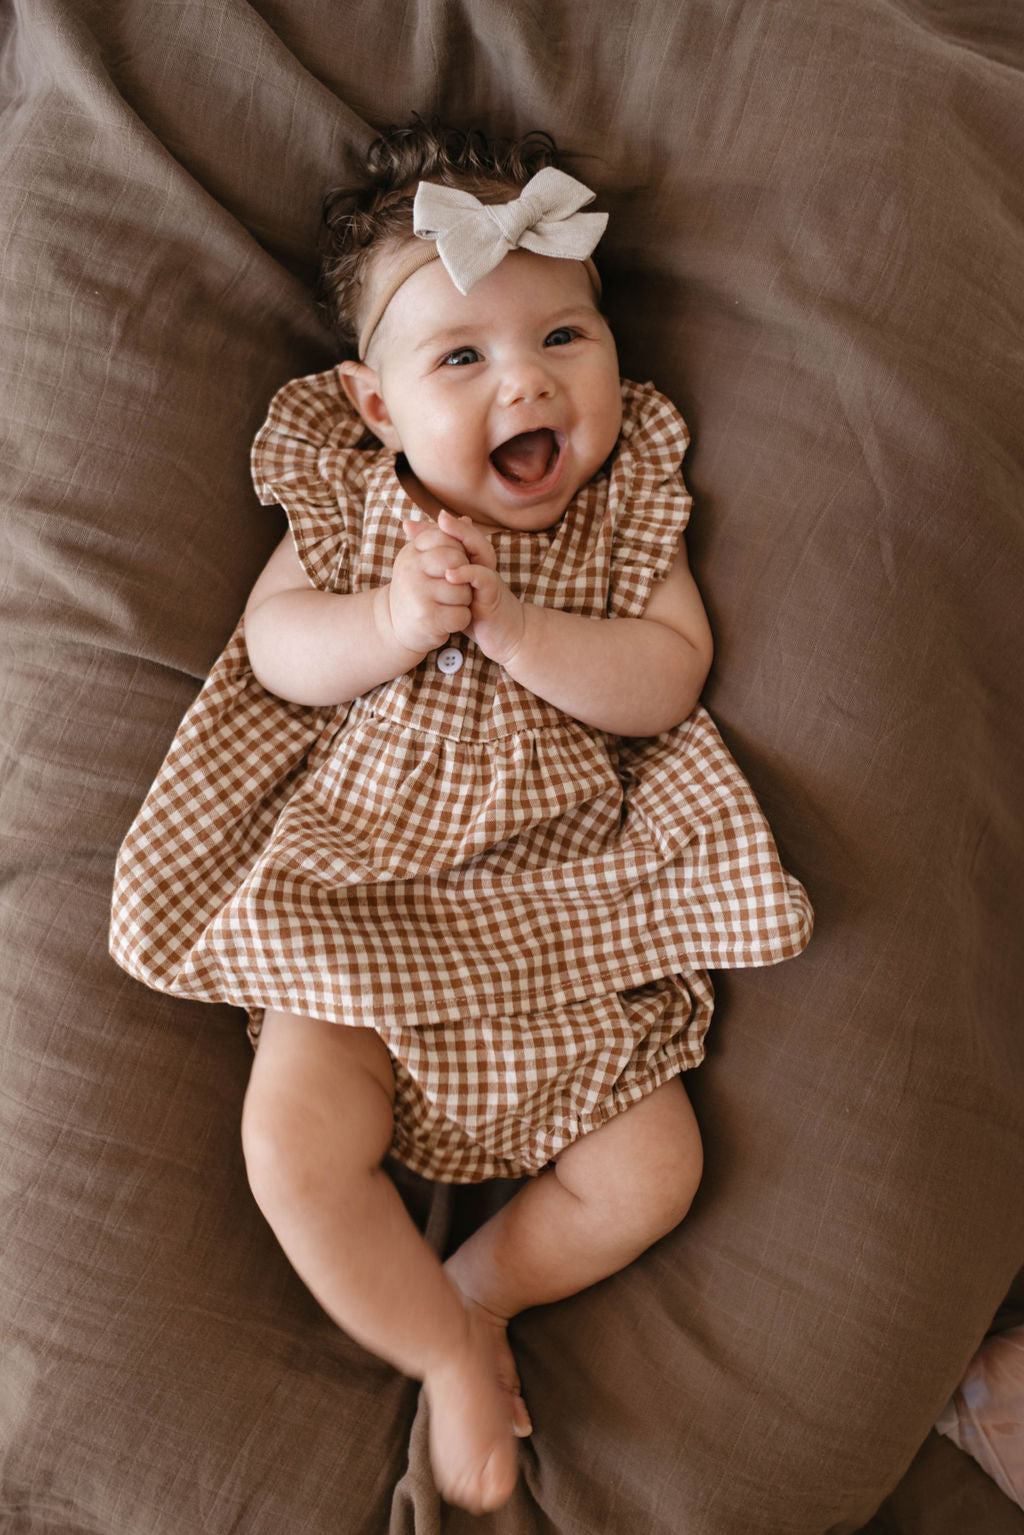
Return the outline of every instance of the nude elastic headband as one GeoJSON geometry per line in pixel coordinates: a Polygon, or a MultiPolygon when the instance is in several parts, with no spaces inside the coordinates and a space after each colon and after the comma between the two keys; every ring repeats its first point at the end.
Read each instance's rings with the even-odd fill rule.
{"type": "Polygon", "coordinates": [[[511,250],[520,248],[551,257],[583,261],[598,297],[602,287],[591,254],[604,232],[609,215],[579,211],[596,195],[580,182],[551,166],[537,173],[514,200],[499,204],[482,204],[472,193],[428,182],[419,182],[413,209],[414,234],[426,244],[412,250],[392,270],[374,300],[359,337],[359,358],[364,359],[369,342],[394,294],[415,271],[439,258],[458,290],[464,294],[502,261],[511,250]]]}

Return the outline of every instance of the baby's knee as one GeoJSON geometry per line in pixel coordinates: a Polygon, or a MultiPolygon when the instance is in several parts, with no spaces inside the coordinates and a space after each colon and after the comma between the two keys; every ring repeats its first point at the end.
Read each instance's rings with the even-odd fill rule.
{"type": "Polygon", "coordinates": [[[579,1142],[557,1164],[560,1180],[577,1198],[598,1207],[640,1251],[676,1227],[688,1213],[700,1183],[703,1169],[702,1143],[696,1119],[681,1083],[677,1078],[579,1142]]]}
{"type": "Polygon", "coordinates": [[[691,1105],[680,1080],[675,1079],[638,1107],[650,1115],[638,1136],[630,1173],[632,1187],[624,1190],[625,1202],[635,1204],[638,1220],[646,1222],[652,1241],[674,1229],[688,1214],[699,1187],[703,1171],[703,1153],[701,1136],[691,1105]]]}
{"type": "Polygon", "coordinates": [[[703,1172],[703,1159],[701,1142],[698,1135],[695,1140],[689,1136],[680,1148],[680,1155],[669,1177],[666,1195],[666,1208],[667,1229],[673,1229],[688,1214],[699,1188],[703,1172]]]}
{"type": "MultiPolygon", "coordinates": [[[[636,1252],[643,1251],[679,1226],[688,1214],[700,1183],[701,1167],[689,1154],[674,1161],[669,1155],[653,1163],[639,1162],[624,1169],[609,1199],[604,1202],[606,1215],[612,1219],[636,1252]]],[[[688,1143],[687,1151],[692,1154],[692,1147],[688,1143]]]]}
{"type": "Polygon", "coordinates": [[[670,1137],[661,1143],[655,1158],[648,1162],[639,1163],[633,1168],[634,1179],[632,1197],[627,1193],[627,1202],[635,1209],[637,1221],[645,1226],[649,1241],[653,1242],[676,1228],[688,1214],[699,1187],[703,1169],[699,1138],[688,1135],[675,1141],[670,1137]]]}
{"type": "Polygon", "coordinates": [[[665,1193],[667,1229],[671,1229],[687,1215],[699,1188],[703,1173],[703,1145],[697,1121],[685,1092],[680,1090],[681,1103],[674,1136],[669,1136],[663,1151],[663,1181],[665,1193]]]}

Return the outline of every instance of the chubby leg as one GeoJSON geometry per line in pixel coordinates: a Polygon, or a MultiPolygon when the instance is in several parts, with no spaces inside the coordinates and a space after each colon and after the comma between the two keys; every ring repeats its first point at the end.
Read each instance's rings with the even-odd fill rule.
{"type": "Polygon", "coordinates": [[[445,1267],[462,1291],[499,1323],[532,1306],[565,1298],[618,1271],[678,1224],[689,1208],[702,1174],[702,1150],[698,1126],[681,1080],[677,1077],[566,1149],[553,1166],[527,1185],[454,1253],[445,1267]]]}
{"type": "Polygon", "coordinates": [[[332,1318],[355,1340],[408,1375],[422,1380],[431,1408],[431,1450],[439,1489],[446,1498],[476,1512],[498,1507],[511,1495],[518,1471],[514,1418],[522,1407],[501,1383],[493,1326],[464,1297],[421,1236],[381,1164],[391,1140],[394,1084],[388,1052],[374,1032],[267,1010],[244,1108],[242,1134],[248,1174],[255,1198],[296,1271],[332,1318]]]}

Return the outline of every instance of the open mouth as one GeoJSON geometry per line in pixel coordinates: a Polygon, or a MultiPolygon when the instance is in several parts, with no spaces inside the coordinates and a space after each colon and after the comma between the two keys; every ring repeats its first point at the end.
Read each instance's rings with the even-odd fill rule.
{"type": "Polygon", "coordinates": [[[542,485],[557,469],[561,457],[562,447],[560,439],[551,428],[541,428],[516,435],[498,446],[490,455],[493,466],[504,479],[515,485],[530,488],[542,485]]]}

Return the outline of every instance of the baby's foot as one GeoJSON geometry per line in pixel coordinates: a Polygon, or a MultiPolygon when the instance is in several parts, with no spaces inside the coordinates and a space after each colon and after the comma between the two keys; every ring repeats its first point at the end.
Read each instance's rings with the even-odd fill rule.
{"type": "Polygon", "coordinates": [[[511,1495],[519,1472],[513,1418],[507,1391],[499,1381],[495,1361],[494,1327],[475,1307],[467,1306],[467,1329],[465,1341],[456,1354],[428,1374],[423,1383],[430,1407],[430,1439],[432,1464],[439,1491],[447,1500],[475,1514],[500,1508],[511,1495]]]}
{"type": "Polygon", "coordinates": [[[532,1423],[521,1393],[521,1386],[515,1361],[507,1336],[508,1321],[492,1313],[479,1303],[463,1294],[464,1303],[469,1311],[485,1324],[494,1354],[494,1360],[499,1384],[508,1395],[514,1433],[519,1437],[526,1437],[532,1434],[532,1423]]]}

